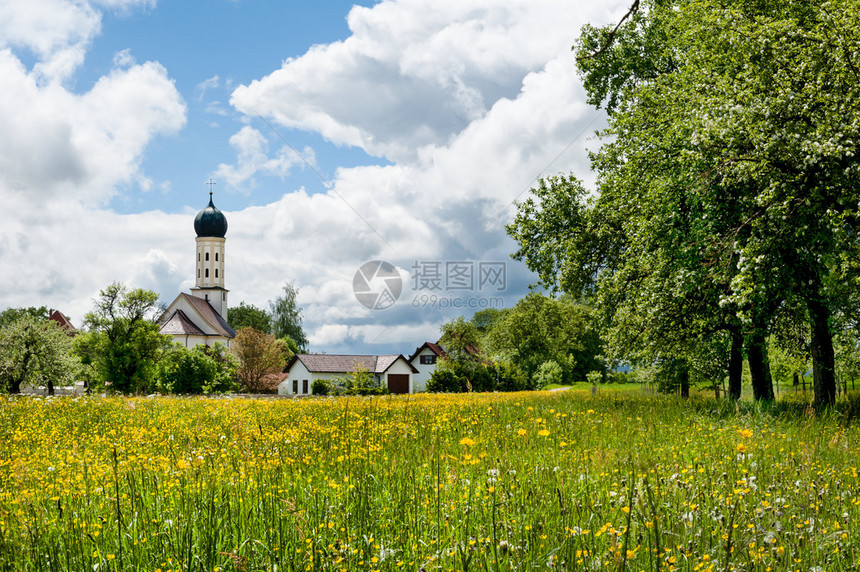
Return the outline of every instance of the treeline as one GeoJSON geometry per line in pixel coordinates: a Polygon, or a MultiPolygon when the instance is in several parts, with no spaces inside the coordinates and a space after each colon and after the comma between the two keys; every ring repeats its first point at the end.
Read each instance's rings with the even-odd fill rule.
{"type": "Polygon", "coordinates": [[[291,284],[284,288],[284,294],[271,303],[272,313],[266,313],[269,323],[265,332],[244,324],[238,318],[234,321],[237,334],[228,347],[218,342],[211,346],[200,345],[190,348],[174,343],[173,338],[159,333],[160,327],[156,320],[163,312],[155,292],[114,283],[101,291],[94,301],[93,310],[86,315],[81,329],[73,332],[48,319],[48,311],[45,307],[11,308],[0,313],[0,392],[19,393],[24,386],[45,387],[50,395],[58,387],[83,382],[88,391],[132,394],[163,393],[188,394],[211,394],[237,391],[274,392],[273,380],[289,358],[307,343],[301,324],[301,312],[295,303],[296,289],[291,284]],[[277,333],[291,332],[295,338],[285,334],[280,339],[269,333],[273,328],[277,333]]]}
{"type": "Polygon", "coordinates": [[[544,287],[593,301],[608,357],[659,369],[686,391],[693,375],[726,379],[729,397],[740,398],[745,362],[755,399],[773,400],[774,360],[797,380],[811,361],[816,406],[830,406],[856,370],[860,308],[860,162],[860,81],[860,0],[815,4],[804,0],[731,2],[708,0],[645,0],[635,2],[621,22],[604,27],[585,26],[574,48],[590,103],[608,112],[608,128],[601,132],[603,146],[591,155],[597,189],[586,189],[574,175],[545,178],[519,209],[507,232],[520,244],[515,256],[538,274],[544,287]]]}
{"type": "Polygon", "coordinates": [[[568,296],[554,298],[531,292],[510,309],[483,309],[468,320],[461,317],[443,324],[439,342],[446,352],[426,385],[428,391],[453,392],[478,391],[514,391],[541,388],[551,384],[567,384],[585,380],[589,371],[604,376],[607,368],[601,357],[601,344],[592,309],[568,296]]]}

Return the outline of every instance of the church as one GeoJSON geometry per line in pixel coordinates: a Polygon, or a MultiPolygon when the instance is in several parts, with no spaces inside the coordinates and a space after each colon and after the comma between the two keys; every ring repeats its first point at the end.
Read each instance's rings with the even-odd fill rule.
{"type": "Polygon", "coordinates": [[[229,347],[236,333],[227,323],[228,291],[225,287],[225,238],[228,226],[225,215],[215,207],[211,191],[209,205],[197,214],[194,221],[196,236],[196,280],[190,294],[180,293],[158,320],[160,333],[172,336],[175,342],[189,348],[201,344],[210,346],[219,341],[229,347]]]}

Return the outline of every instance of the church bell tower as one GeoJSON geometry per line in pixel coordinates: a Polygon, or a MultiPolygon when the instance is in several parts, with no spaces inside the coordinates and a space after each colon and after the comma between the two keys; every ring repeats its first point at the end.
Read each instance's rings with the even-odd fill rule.
{"type": "Polygon", "coordinates": [[[192,296],[206,299],[225,321],[227,314],[227,297],[228,291],[225,287],[225,237],[228,225],[224,214],[214,206],[211,190],[209,205],[197,214],[194,221],[194,228],[197,236],[196,241],[196,272],[195,287],[191,289],[192,296]]]}

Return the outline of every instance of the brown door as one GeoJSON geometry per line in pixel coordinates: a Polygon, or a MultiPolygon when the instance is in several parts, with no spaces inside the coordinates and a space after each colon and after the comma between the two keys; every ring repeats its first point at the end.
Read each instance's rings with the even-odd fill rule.
{"type": "Polygon", "coordinates": [[[388,382],[388,388],[391,393],[396,394],[404,394],[409,393],[409,374],[390,374],[387,376],[388,382]]]}

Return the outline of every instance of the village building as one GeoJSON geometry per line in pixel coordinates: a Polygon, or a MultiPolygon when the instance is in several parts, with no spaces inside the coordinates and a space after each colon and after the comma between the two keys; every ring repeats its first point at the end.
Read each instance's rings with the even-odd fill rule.
{"type": "Polygon", "coordinates": [[[226,216],[214,206],[211,191],[209,205],[197,214],[194,221],[196,236],[195,284],[190,293],[180,293],[158,320],[160,333],[172,336],[175,342],[189,348],[198,345],[212,345],[218,341],[228,346],[237,333],[227,324],[228,292],[225,286],[225,248],[227,225],[226,216]]]}
{"type": "Polygon", "coordinates": [[[69,335],[73,337],[77,334],[77,329],[73,325],[69,319],[59,310],[54,309],[50,311],[48,319],[55,322],[59,324],[59,326],[66,330],[69,335]]]}
{"type": "Polygon", "coordinates": [[[427,382],[435,370],[438,359],[445,356],[445,351],[439,344],[430,342],[425,342],[422,346],[418,347],[412,355],[407,360],[417,372],[413,376],[414,392],[425,391],[427,382]]]}
{"type": "Polygon", "coordinates": [[[415,392],[413,376],[417,371],[402,354],[372,355],[301,354],[297,354],[289,361],[284,370],[287,376],[278,386],[278,395],[310,395],[314,380],[340,380],[345,381],[350,374],[359,371],[366,371],[373,376],[378,386],[388,388],[391,393],[402,394],[415,392]]]}

